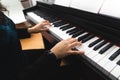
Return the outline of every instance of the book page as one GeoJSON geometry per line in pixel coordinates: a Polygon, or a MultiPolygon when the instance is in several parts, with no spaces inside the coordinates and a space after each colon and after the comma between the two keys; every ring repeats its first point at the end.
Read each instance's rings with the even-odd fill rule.
{"type": "Polygon", "coordinates": [[[54,4],[54,1],[56,0],[36,0],[36,1],[48,4],[54,4]]]}
{"type": "Polygon", "coordinates": [[[18,24],[26,21],[25,17],[23,13],[23,10],[24,8],[19,0],[3,0],[0,2],[4,5],[7,10],[8,11],[4,12],[6,16],[7,15],[15,24],[18,24]]]}
{"type": "Polygon", "coordinates": [[[82,10],[95,13],[98,13],[100,8],[105,0],[72,0],[70,4],[70,7],[82,10]]]}
{"type": "Polygon", "coordinates": [[[120,0],[106,0],[103,5],[99,13],[100,14],[102,14],[115,17],[120,18],[120,9],[119,11],[120,5],[120,0]]]}
{"type": "Polygon", "coordinates": [[[55,0],[55,3],[54,4],[62,6],[69,7],[71,0],[55,0]]]}

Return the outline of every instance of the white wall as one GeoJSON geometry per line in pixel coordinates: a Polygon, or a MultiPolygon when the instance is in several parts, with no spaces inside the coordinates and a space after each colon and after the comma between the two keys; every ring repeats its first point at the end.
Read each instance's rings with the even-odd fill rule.
{"type": "Polygon", "coordinates": [[[98,13],[100,8],[101,8],[101,7],[105,0],[71,0],[70,7],[82,10],[94,13],[98,13]]]}
{"type": "Polygon", "coordinates": [[[90,12],[98,14],[106,15],[114,17],[120,18],[120,9],[119,11],[120,5],[120,0],[32,0],[33,5],[36,5],[36,1],[42,1],[40,2],[50,3],[62,6],[69,7],[81,10],[90,12]]]}
{"type": "Polygon", "coordinates": [[[99,13],[100,14],[106,15],[118,18],[120,18],[120,9],[119,11],[120,7],[120,0],[106,0],[103,5],[99,13]]]}
{"type": "Polygon", "coordinates": [[[69,7],[70,5],[71,0],[55,0],[54,4],[64,6],[69,7]]]}

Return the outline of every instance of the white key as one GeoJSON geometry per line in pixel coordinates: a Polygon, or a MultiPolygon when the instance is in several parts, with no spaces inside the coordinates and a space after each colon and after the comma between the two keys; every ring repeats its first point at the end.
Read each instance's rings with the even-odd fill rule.
{"type": "Polygon", "coordinates": [[[93,47],[89,48],[88,45],[92,42],[98,39],[98,37],[95,37],[82,44],[82,46],[77,46],[75,47],[79,50],[81,50],[85,51],[84,55],[85,55],[91,51],[92,51],[93,47]]]}
{"type": "Polygon", "coordinates": [[[117,78],[118,79],[120,75],[120,65],[118,65],[110,72],[110,76],[109,77],[114,80],[115,79],[117,78]]]}
{"type": "Polygon", "coordinates": [[[113,70],[117,65],[116,62],[119,61],[120,57],[120,55],[116,57],[113,61],[109,60],[104,66],[103,68],[105,69],[102,71],[107,74],[113,70]],[[106,72],[107,72],[108,73],[106,73],[106,72]]]}
{"type": "Polygon", "coordinates": [[[66,39],[70,37],[68,35],[63,33],[63,32],[58,29],[60,28],[55,27],[54,28],[50,28],[49,31],[56,37],[60,40],[66,39]]]}
{"type": "Polygon", "coordinates": [[[94,56],[92,59],[93,61],[97,63],[99,61],[111,52],[115,47],[116,46],[112,46],[112,47],[102,54],[98,53],[98,55],[94,56]]]}
{"type": "MultiPolygon", "coordinates": [[[[99,54],[98,53],[103,47],[107,45],[107,44],[103,45],[102,47],[95,51],[93,50],[86,55],[88,58],[87,60],[92,64],[96,66],[97,66],[96,63],[91,59],[95,56],[99,54]]],[[[103,41],[102,39],[101,43],[103,41]]],[[[99,41],[99,43],[100,43],[100,42],[99,41]]],[[[97,44],[96,43],[96,45],[97,45],[97,44]]]]}
{"type": "MultiPolygon", "coordinates": [[[[88,56],[91,60],[92,58],[92,57],[96,56],[101,49],[107,45],[107,44],[103,45],[102,47],[95,51],[94,49],[92,52],[91,52],[87,54],[87,58],[88,56]]],[[[103,40],[98,43],[98,44],[104,41],[105,40],[103,40]]],[[[97,45],[96,43],[95,47],[97,45]]]]}
{"type": "Polygon", "coordinates": [[[37,24],[38,23],[42,21],[44,21],[44,19],[32,12],[28,12],[27,15],[33,22],[37,24]]]}
{"type": "Polygon", "coordinates": [[[119,75],[119,80],[120,80],[120,76],[119,75]]]}
{"type": "Polygon", "coordinates": [[[98,66],[99,65],[102,67],[104,67],[106,63],[107,64],[109,60],[109,57],[116,52],[119,48],[120,47],[115,46],[115,49],[113,50],[106,56],[101,60],[98,62],[98,66]]]}
{"type": "Polygon", "coordinates": [[[82,36],[88,34],[88,32],[85,32],[80,35],[75,38],[77,39],[82,36]]]}
{"type": "Polygon", "coordinates": [[[69,25],[70,24],[65,24],[63,25],[62,25],[58,27],[52,27],[48,30],[52,33],[54,33],[52,34],[58,38],[58,39],[63,40],[69,38],[71,38],[71,36],[67,34],[66,35],[66,31],[70,30],[76,27],[73,27],[65,31],[63,31],[59,28],[61,27],[69,25]]]}
{"type": "MultiPolygon", "coordinates": [[[[64,31],[63,31],[60,29],[58,29],[66,35],[70,37],[67,38],[71,38],[72,35],[67,34],[66,32],[75,28],[77,28],[73,26],[73,27],[68,29],[64,31]]],[[[59,26],[59,28],[60,28],[60,27],[59,26]]]]}

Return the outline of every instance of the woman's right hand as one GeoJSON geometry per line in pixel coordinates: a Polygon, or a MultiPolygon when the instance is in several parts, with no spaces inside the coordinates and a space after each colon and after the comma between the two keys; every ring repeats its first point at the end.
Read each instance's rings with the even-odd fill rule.
{"type": "Polygon", "coordinates": [[[84,54],[84,51],[78,50],[74,50],[72,49],[76,46],[80,46],[83,44],[80,42],[78,42],[78,40],[74,38],[68,38],[70,39],[63,40],[56,44],[51,50],[56,56],[58,59],[59,59],[72,54],[80,54],[80,55],[84,54]]]}

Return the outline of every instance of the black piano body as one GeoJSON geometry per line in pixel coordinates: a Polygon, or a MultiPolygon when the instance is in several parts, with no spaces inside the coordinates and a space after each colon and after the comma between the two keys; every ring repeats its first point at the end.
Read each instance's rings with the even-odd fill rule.
{"type": "MultiPolygon", "coordinates": [[[[101,37],[101,38],[106,40],[111,43],[119,47],[120,45],[120,19],[119,19],[112,17],[104,15],[103,15],[92,13],[85,11],[75,9],[67,7],[57,5],[53,4],[48,4],[40,2],[37,2],[36,6],[31,7],[24,10],[23,11],[27,20],[35,24],[33,19],[32,21],[27,14],[29,12],[33,12],[37,14],[39,15],[37,16],[41,16],[45,19],[50,21],[50,22],[54,21],[54,18],[56,18],[55,20],[59,19],[69,23],[75,26],[79,29],[83,29],[91,33],[97,35],[95,36],[101,37]]],[[[109,77],[104,73],[99,70],[96,66],[92,64],[82,56],[76,56],[72,59],[76,58],[78,58],[74,60],[78,60],[78,64],[80,59],[80,66],[82,63],[82,65],[84,64],[83,68],[86,68],[82,70],[85,72],[83,75],[88,78],[86,79],[97,80],[118,80],[116,79],[112,79],[109,77]]],[[[43,37],[50,42],[51,45],[53,45],[57,43],[57,42],[61,40],[59,39],[48,31],[49,32],[43,32],[43,37]]],[[[68,59],[68,62],[71,57],[71,55],[68,59]]],[[[70,60],[72,63],[73,61],[70,60]]]]}

